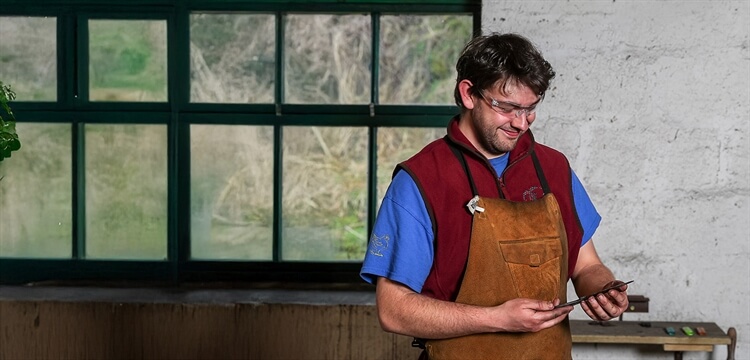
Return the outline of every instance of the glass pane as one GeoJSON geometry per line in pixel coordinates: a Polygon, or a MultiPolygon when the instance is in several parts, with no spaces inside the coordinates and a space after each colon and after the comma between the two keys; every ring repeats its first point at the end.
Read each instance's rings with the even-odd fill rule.
{"type": "Polygon", "coordinates": [[[0,80],[7,85],[11,85],[17,96],[16,101],[57,101],[57,66],[56,17],[16,17],[0,16],[0,80]]]}
{"type": "Polygon", "coordinates": [[[282,255],[283,260],[312,260],[316,261],[347,260],[362,261],[367,239],[367,160],[368,128],[338,127],[285,127],[283,135],[283,189],[282,210],[283,214],[282,255]]]}
{"type": "Polygon", "coordinates": [[[275,65],[275,15],[259,14],[192,14],[190,20],[191,101],[209,103],[274,103],[275,65]]]}
{"type": "Polygon", "coordinates": [[[124,259],[166,259],[167,251],[167,128],[163,125],[95,125],[89,124],[85,126],[86,212],[86,257],[91,258],[124,259]]]}
{"type": "Polygon", "coordinates": [[[433,128],[426,128],[383,127],[378,128],[377,143],[377,195],[378,199],[377,206],[379,207],[383,197],[391,181],[392,175],[396,165],[401,162],[406,160],[415,154],[428,144],[434,140],[445,136],[446,132],[445,127],[433,128]]]}
{"type": "Polygon", "coordinates": [[[167,100],[167,66],[166,33],[167,25],[165,20],[89,20],[89,95],[91,101],[101,101],[162,102],[167,100]]]}
{"type": "Polygon", "coordinates": [[[71,131],[70,125],[31,123],[17,123],[17,131],[22,144],[21,148],[0,163],[0,201],[0,257],[47,258],[70,258],[72,249],[72,202],[71,131]]]}
{"type": "Polygon", "coordinates": [[[465,43],[472,37],[472,15],[390,15],[381,17],[381,37],[379,67],[379,102],[385,104],[445,104],[450,105],[455,103],[453,94],[456,81],[455,64],[465,43]]]}
{"type": "Polygon", "coordinates": [[[206,259],[272,260],[273,229],[273,128],[257,126],[233,126],[191,125],[191,258],[206,259]]]}
{"type": "Polygon", "coordinates": [[[330,104],[370,104],[371,60],[371,18],[367,15],[334,15],[317,14],[313,15],[286,15],[284,43],[285,51],[285,103],[330,104]]]}

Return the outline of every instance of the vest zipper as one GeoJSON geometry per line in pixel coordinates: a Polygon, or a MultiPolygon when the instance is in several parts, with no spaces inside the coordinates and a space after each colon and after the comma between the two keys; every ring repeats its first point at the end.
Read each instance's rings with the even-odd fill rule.
{"type": "MultiPolygon", "coordinates": [[[[505,195],[506,187],[504,179],[505,175],[509,169],[517,164],[522,160],[529,156],[529,152],[527,151],[523,155],[516,159],[511,163],[509,163],[497,179],[498,186],[498,190],[500,193],[501,198],[506,199],[505,195]]],[[[492,169],[494,173],[494,168],[492,168],[492,169]]]]}

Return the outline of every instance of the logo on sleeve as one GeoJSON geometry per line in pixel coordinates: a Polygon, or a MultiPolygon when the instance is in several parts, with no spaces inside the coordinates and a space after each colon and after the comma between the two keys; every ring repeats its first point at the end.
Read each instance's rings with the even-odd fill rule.
{"type": "Polygon", "coordinates": [[[369,251],[371,255],[382,257],[384,252],[388,249],[389,245],[390,237],[389,235],[378,236],[372,233],[369,244],[369,251]]]}

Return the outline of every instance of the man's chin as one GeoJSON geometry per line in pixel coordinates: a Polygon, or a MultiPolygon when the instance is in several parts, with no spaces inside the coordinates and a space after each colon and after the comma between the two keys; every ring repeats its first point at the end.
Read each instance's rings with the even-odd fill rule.
{"type": "Polygon", "coordinates": [[[502,155],[513,150],[516,146],[517,142],[517,140],[507,140],[499,144],[495,144],[493,148],[493,154],[495,154],[498,156],[502,155]]]}

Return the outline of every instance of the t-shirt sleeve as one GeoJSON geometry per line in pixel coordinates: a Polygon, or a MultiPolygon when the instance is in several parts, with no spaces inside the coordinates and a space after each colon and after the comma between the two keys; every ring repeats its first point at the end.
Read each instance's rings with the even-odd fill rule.
{"type": "Polygon", "coordinates": [[[581,182],[573,170],[571,168],[572,186],[572,190],[576,209],[583,231],[581,246],[585,245],[593,236],[599,225],[602,218],[594,206],[581,182]]]}
{"type": "Polygon", "coordinates": [[[414,291],[420,293],[431,268],[433,260],[433,237],[431,222],[419,190],[411,177],[404,171],[399,171],[394,178],[387,191],[378,212],[360,273],[361,278],[370,283],[374,284],[378,277],[384,277],[405,285],[414,291]]]}

